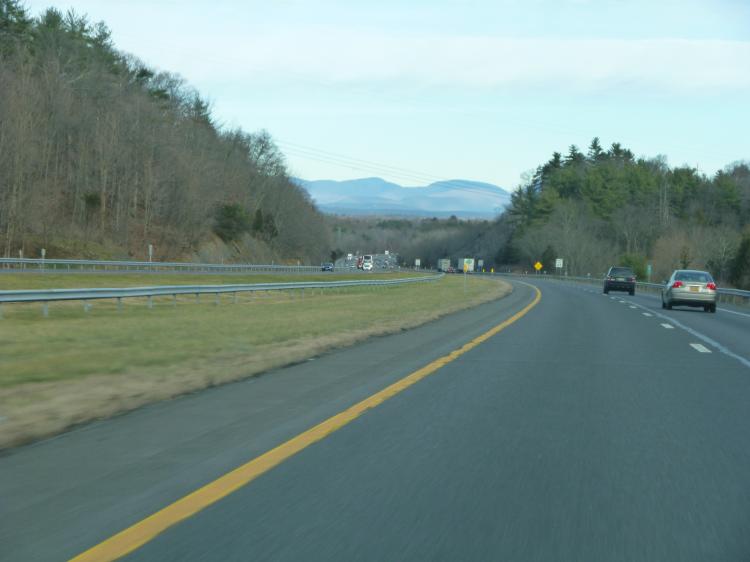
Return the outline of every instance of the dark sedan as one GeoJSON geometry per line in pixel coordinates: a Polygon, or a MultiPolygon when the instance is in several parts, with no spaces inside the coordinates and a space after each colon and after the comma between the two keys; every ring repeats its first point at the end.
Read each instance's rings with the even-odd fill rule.
{"type": "Polygon", "coordinates": [[[622,267],[614,266],[609,269],[604,281],[603,291],[606,295],[610,290],[619,291],[626,291],[631,295],[635,295],[636,277],[632,269],[628,267],[622,267]]]}

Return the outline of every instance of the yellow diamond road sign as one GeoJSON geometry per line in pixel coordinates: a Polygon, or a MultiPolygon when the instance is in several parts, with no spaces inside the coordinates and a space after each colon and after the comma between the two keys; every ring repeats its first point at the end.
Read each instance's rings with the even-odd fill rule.
{"type": "Polygon", "coordinates": [[[534,264],[534,268],[538,271],[542,269],[543,265],[538,261],[534,264]]]}

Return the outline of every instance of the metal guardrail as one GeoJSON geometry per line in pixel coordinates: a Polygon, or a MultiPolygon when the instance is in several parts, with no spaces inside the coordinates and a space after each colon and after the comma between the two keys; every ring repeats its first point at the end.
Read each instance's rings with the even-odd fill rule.
{"type": "Polygon", "coordinates": [[[123,298],[148,297],[151,306],[153,297],[193,294],[198,297],[203,294],[214,294],[218,300],[220,294],[230,293],[235,295],[241,292],[251,292],[285,290],[328,289],[344,287],[373,286],[379,287],[412,283],[436,281],[444,275],[425,276],[390,279],[347,280],[323,282],[302,282],[212,285],[166,285],[147,287],[109,288],[59,289],[35,290],[18,290],[0,291],[0,303],[48,302],[78,300],[85,301],[99,299],[118,299],[118,306],[123,298]]]}
{"type": "Polygon", "coordinates": [[[22,258],[0,258],[0,269],[47,271],[136,271],[159,272],[169,271],[196,272],[265,272],[288,273],[304,273],[321,271],[321,266],[287,265],[227,264],[180,262],[132,261],[110,260],[56,259],[22,258]]]}

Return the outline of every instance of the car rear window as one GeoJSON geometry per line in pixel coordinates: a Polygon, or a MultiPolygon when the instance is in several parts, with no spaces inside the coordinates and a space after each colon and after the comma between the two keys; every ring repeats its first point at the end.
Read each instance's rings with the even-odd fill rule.
{"type": "Polygon", "coordinates": [[[712,279],[710,275],[704,272],[695,272],[686,271],[682,272],[678,272],[675,276],[675,279],[686,282],[694,282],[705,283],[712,282],[712,279]]]}
{"type": "Polygon", "coordinates": [[[628,268],[612,268],[610,274],[610,276],[630,277],[634,276],[634,274],[632,270],[628,268]]]}

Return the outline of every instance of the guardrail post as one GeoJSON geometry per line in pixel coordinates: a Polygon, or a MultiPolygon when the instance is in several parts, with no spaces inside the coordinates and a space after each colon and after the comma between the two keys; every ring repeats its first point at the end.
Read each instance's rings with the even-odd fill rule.
{"type": "Polygon", "coordinates": [[[148,298],[148,303],[147,305],[149,309],[152,309],[153,307],[153,298],[154,297],[150,296],[148,298]]]}
{"type": "Polygon", "coordinates": [[[196,293],[196,304],[200,304],[200,293],[196,293]]]}
{"type": "Polygon", "coordinates": [[[177,304],[177,295],[175,294],[173,294],[173,306],[176,306],[177,304]]]}
{"type": "Polygon", "coordinates": [[[218,306],[220,303],[220,299],[218,291],[215,295],[214,304],[216,306],[218,306]]]}
{"type": "Polygon", "coordinates": [[[88,302],[84,302],[84,312],[87,313],[91,310],[92,305],[88,302]]]}
{"type": "Polygon", "coordinates": [[[119,297],[117,299],[117,310],[118,312],[122,312],[122,299],[123,298],[119,297]]]}
{"type": "Polygon", "coordinates": [[[237,292],[234,292],[233,295],[233,304],[237,304],[237,292]]]}
{"type": "Polygon", "coordinates": [[[4,319],[3,318],[3,313],[2,306],[0,303],[0,320],[4,319]]]}
{"type": "Polygon", "coordinates": [[[47,318],[49,316],[49,312],[48,303],[46,302],[44,302],[42,307],[42,311],[43,317],[47,318]]]}

